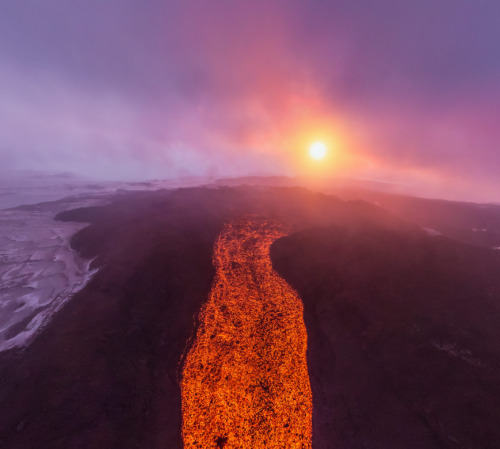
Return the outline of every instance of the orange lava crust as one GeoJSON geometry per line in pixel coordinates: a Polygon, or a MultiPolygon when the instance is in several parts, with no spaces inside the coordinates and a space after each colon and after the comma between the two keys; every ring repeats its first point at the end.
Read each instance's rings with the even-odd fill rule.
{"type": "Polygon", "coordinates": [[[200,325],[193,344],[186,358],[181,381],[182,399],[182,435],[185,449],[198,448],[251,449],[264,448],[311,448],[312,430],[312,397],[306,360],[307,334],[303,319],[303,305],[298,295],[272,268],[269,251],[272,242],[287,233],[278,223],[258,218],[247,218],[240,221],[227,224],[215,244],[213,257],[216,275],[209,298],[200,313],[200,325]]]}

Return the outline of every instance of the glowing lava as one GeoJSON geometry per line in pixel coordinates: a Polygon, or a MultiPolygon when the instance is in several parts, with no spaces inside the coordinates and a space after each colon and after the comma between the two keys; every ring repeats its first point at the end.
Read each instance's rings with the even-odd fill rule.
{"type": "Polygon", "coordinates": [[[311,448],[312,420],[312,398],[306,360],[307,336],[303,318],[303,305],[298,295],[272,268],[269,253],[271,243],[286,233],[277,223],[261,219],[249,218],[226,226],[215,244],[213,255],[216,275],[210,295],[200,314],[200,323],[195,340],[186,358],[181,382],[182,398],[182,434],[185,448],[255,449],[260,448],[311,448]]]}

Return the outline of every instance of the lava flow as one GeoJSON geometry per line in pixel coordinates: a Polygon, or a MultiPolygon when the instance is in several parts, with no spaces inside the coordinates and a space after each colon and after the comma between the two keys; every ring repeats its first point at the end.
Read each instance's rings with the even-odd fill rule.
{"type": "Polygon", "coordinates": [[[200,313],[200,325],[192,346],[186,357],[182,375],[182,435],[185,449],[198,448],[251,449],[264,448],[311,448],[312,428],[312,398],[306,361],[307,335],[303,319],[303,305],[298,295],[272,268],[269,251],[272,242],[286,233],[278,223],[254,218],[226,224],[215,245],[213,258],[216,269],[216,275],[209,299],[200,313]]]}

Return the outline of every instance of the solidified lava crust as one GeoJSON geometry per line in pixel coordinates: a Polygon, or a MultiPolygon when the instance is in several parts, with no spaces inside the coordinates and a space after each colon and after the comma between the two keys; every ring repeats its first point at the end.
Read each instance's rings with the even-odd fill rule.
{"type": "Polygon", "coordinates": [[[182,435],[185,449],[204,448],[311,448],[312,430],[312,397],[306,359],[307,335],[303,317],[303,305],[298,295],[272,268],[269,253],[270,244],[287,233],[279,223],[255,217],[248,217],[226,225],[215,244],[213,257],[216,275],[209,298],[200,313],[200,325],[184,365],[181,384],[182,396],[182,435]]]}

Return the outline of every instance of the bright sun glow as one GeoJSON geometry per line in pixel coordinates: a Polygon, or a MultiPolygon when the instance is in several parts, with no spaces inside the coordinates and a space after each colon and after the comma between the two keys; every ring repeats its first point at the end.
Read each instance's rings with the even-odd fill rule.
{"type": "Polygon", "coordinates": [[[309,148],[309,153],[312,158],[316,160],[318,160],[322,159],[326,156],[327,150],[327,149],[326,145],[322,142],[314,142],[309,148]]]}

